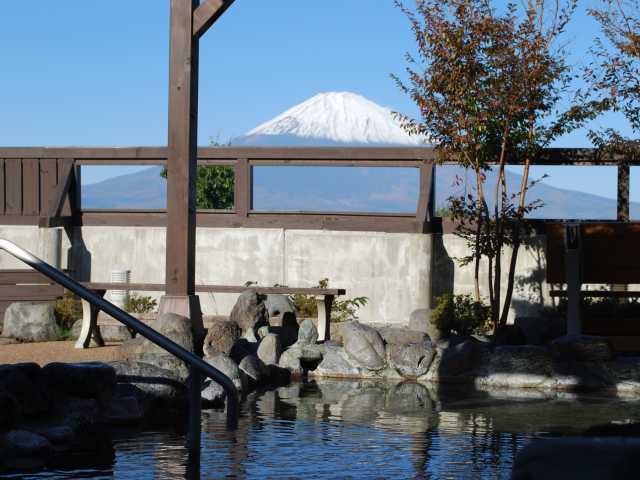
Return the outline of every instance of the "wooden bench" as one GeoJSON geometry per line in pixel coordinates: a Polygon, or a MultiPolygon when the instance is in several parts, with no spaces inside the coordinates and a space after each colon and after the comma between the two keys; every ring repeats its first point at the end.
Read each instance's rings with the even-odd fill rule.
{"type": "Polygon", "coordinates": [[[52,301],[62,297],[64,292],[63,287],[54,283],[45,276],[35,270],[19,269],[6,269],[0,271],[0,314],[4,319],[4,314],[7,307],[12,303],[22,301],[52,301]]]}
{"type": "Polygon", "coordinates": [[[573,223],[550,223],[546,224],[547,246],[547,283],[552,284],[567,284],[566,290],[551,290],[550,295],[554,297],[567,297],[567,331],[571,334],[581,333],[608,336],[617,350],[640,350],[640,319],[612,319],[608,321],[601,318],[583,318],[580,306],[584,297],[625,299],[640,297],[640,291],[626,289],[628,284],[640,284],[640,258],[638,245],[640,244],[640,224],[625,222],[575,222],[573,223]],[[621,290],[589,290],[581,288],[585,284],[621,285],[621,290]]]}
{"type": "MultiPolygon", "coordinates": [[[[300,294],[311,295],[315,297],[318,314],[318,339],[322,341],[330,339],[330,330],[331,310],[335,297],[345,295],[345,289],[304,288],[245,286],[196,285],[195,289],[196,293],[241,293],[247,290],[252,290],[262,294],[300,294]]],[[[88,348],[92,336],[98,346],[104,345],[98,325],[98,318],[99,310],[88,302],[83,300],[83,319],[81,333],[75,345],[76,348],[88,348]]],[[[103,296],[109,290],[138,291],[158,291],[165,292],[165,284],[130,283],[112,283],[84,282],[84,286],[92,290],[97,294],[103,296]]]]}

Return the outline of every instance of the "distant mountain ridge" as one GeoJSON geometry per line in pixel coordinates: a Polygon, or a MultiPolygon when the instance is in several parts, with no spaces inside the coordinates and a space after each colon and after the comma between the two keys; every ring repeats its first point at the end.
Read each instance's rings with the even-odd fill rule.
{"type": "MultiPolygon", "coordinates": [[[[294,210],[409,212],[415,211],[418,189],[417,178],[405,169],[394,169],[395,175],[383,169],[368,168],[352,169],[343,166],[337,174],[335,169],[316,169],[312,173],[308,167],[261,167],[254,169],[254,207],[263,210],[294,210]]],[[[393,117],[391,111],[359,95],[347,92],[330,92],[317,95],[251,130],[247,134],[232,141],[232,146],[402,146],[413,147],[426,145],[426,139],[408,135],[393,117]]],[[[131,174],[123,175],[94,184],[83,186],[82,202],[83,208],[118,208],[161,209],[166,207],[166,182],[160,175],[160,167],[153,167],[131,174]]],[[[540,183],[530,191],[529,200],[540,198],[545,206],[534,212],[531,217],[562,218],[591,218],[614,219],[616,214],[616,200],[573,190],[563,189],[540,183]]],[[[457,186],[456,177],[469,176],[460,167],[449,166],[437,168],[436,206],[444,207],[449,196],[460,194],[464,187],[457,186]]],[[[522,177],[516,173],[508,172],[509,191],[516,192],[519,188],[522,177]]],[[[637,218],[640,214],[640,203],[631,203],[631,216],[637,218]]],[[[495,185],[493,173],[488,172],[488,185],[495,185]]]]}

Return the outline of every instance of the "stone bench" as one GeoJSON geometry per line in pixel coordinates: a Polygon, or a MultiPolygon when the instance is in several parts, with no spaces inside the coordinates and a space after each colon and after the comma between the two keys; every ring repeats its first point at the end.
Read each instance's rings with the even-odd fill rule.
{"type": "MultiPolygon", "coordinates": [[[[322,341],[330,339],[330,330],[331,310],[335,297],[345,295],[346,289],[310,288],[271,287],[250,286],[196,285],[195,289],[196,293],[241,293],[247,290],[253,290],[261,294],[298,294],[311,295],[315,297],[318,314],[318,339],[322,341]]],[[[83,299],[83,315],[81,333],[75,345],[76,348],[89,348],[92,336],[99,347],[105,345],[98,326],[98,319],[99,309],[83,299]]],[[[111,283],[85,282],[81,284],[103,297],[107,290],[140,291],[159,291],[164,292],[167,287],[163,284],[131,283],[111,283]]]]}

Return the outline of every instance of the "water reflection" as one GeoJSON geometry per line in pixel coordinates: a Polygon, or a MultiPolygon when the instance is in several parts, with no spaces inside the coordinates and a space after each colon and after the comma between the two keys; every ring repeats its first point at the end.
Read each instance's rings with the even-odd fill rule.
{"type": "MultiPolygon", "coordinates": [[[[609,397],[579,397],[521,392],[471,392],[454,388],[438,388],[413,383],[381,384],[363,381],[337,381],[326,380],[295,384],[275,390],[251,393],[245,400],[237,431],[229,432],[225,429],[226,416],[223,411],[207,411],[203,416],[202,478],[438,478],[509,478],[516,452],[532,438],[579,433],[598,423],[640,421],[640,403],[609,397]]],[[[190,477],[183,433],[162,431],[114,436],[116,458],[111,474],[116,478],[181,478],[190,477]]],[[[66,472],[58,471],[40,475],[35,478],[79,478],[78,471],[66,472]]],[[[105,470],[95,470],[94,478],[104,478],[105,470]]],[[[81,476],[92,476],[84,469],[81,476]]]]}

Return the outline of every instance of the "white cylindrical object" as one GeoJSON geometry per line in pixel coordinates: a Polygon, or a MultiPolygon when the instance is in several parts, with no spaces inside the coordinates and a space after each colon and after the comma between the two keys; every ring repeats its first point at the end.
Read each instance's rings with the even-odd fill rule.
{"type": "MultiPolygon", "coordinates": [[[[120,308],[124,309],[128,296],[128,291],[124,290],[111,290],[109,295],[111,302],[120,308]]],[[[111,271],[111,283],[130,283],[130,270],[115,269],[111,271]]]]}

